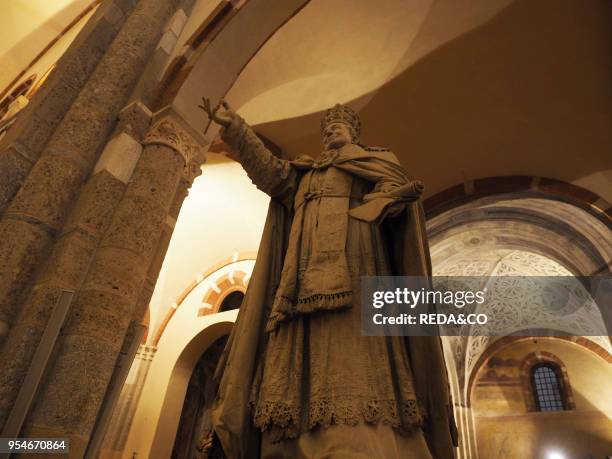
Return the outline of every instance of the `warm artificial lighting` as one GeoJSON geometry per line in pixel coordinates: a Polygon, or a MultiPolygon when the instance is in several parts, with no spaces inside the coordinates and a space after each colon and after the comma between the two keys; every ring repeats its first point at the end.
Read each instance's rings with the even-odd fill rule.
{"type": "Polygon", "coordinates": [[[566,459],[566,456],[563,454],[557,451],[549,451],[546,457],[546,459],[566,459]]]}

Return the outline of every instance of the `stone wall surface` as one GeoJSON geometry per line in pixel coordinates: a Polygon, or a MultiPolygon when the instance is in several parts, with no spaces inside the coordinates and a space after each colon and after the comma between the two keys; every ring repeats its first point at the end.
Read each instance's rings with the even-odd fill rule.
{"type": "MultiPolygon", "coordinates": [[[[36,280],[32,293],[24,304],[17,323],[8,338],[4,351],[15,357],[4,360],[0,386],[4,395],[2,399],[6,405],[0,403],[0,412],[5,416],[14,396],[14,392],[24,377],[35,349],[42,334],[53,307],[62,290],[77,291],[81,286],[100,241],[109,224],[115,208],[123,195],[127,180],[122,181],[106,168],[101,168],[98,172],[94,173],[81,190],[79,197],[36,280]]],[[[138,138],[138,130],[134,127],[146,123],[140,137],[141,141],[147,128],[150,115],[144,107],[132,104],[128,109],[123,111],[114,139],[128,137],[139,145],[138,141],[123,131],[129,131],[138,138]]],[[[108,145],[115,147],[110,153],[125,161],[125,145],[118,144],[111,139],[108,145]]]]}
{"type": "Polygon", "coordinates": [[[541,338],[512,342],[492,355],[479,372],[473,388],[471,408],[473,412],[478,443],[479,458],[497,457],[501,458],[544,457],[554,452],[569,458],[604,457],[611,452],[609,448],[612,441],[612,423],[610,419],[612,404],[608,396],[608,386],[596,383],[596,381],[608,381],[612,372],[612,367],[600,356],[580,345],[569,341],[552,338],[541,338]],[[529,362],[529,356],[550,355],[567,375],[562,382],[566,395],[571,396],[575,403],[566,404],[564,411],[540,412],[532,408],[535,396],[530,378],[523,379],[520,374],[524,363],[531,365],[541,361],[539,357],[529,362]]]}

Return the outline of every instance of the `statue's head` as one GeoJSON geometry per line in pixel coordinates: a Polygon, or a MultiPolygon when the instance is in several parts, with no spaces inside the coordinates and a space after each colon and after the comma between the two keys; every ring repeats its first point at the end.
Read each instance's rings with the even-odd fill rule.
{"type": "Polygon", "coordinates": [[[323,137],[323,143],[326,149],[339,148],[350,143],[357,143],[361,130],[361,124],[358,116],[350,107],[339,104],[337,104],[326,111],[321,121],[321,130],[323,137]]]}

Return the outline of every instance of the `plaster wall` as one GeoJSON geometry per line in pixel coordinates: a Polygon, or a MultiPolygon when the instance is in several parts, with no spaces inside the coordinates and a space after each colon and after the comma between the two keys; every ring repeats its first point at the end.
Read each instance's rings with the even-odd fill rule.
{"type": "Polygon", "coordinates": [[[541,458],[552,452],[557,452],[565,458],[602,457],[612,452],[612,388],[609,383],[612,379],[612,366],[590,351],[574,343],[548,338],[539,338],[514,343],[500,350],[480,370],[473,389],[472,404],[478,441],[479,458],[541,458]],[[526,395],[520,373],[521,362],[530,354],[536,351],[546,351],[558,357],[566,367],[576,406],[575,410],[558,412],[527,412],[526,395]]]}
{"type": "Polygon", "coordinates": [[[153,339],[156,330],[167,312],[188,285],[217,263],[234,254],[258,251],[269,200],[268,196],[257,190],[239,164],[222,156],[209,153],[207,162],[203,167],[203,174],[195,180],[188,196],[183,203],[156,285],[150,304],[150,317],[149,339],[153,339]]]}
{"type": "MultiPolygon", "coordinates": [[[[248,64],[229,93],[228,98],[251,123],[257,124],[299,116],[320,111],[338,102],[346,103],[370,94],[396,76],[417,60],[457,36],[485,22],[505,8],[513,0],[415,0],[408,2],[401,0],[382,0],[375,2],[364,0],[313,0],[285,27],[278,31],[248,64]]],[[[361,107],[366,101],[360,100],[356,104],[361,107]]]]}
{"type": "Polygon", "coordinates": [[[134,418],[122,456],[126,458],[137,457],[162,458],[170,457],[188,383],[195,365],[202,354],[217,338],[229,333],[238,311],[232,310],[216,314],[198,317],[195,308],[185,307],[178,309],[161,340],[148,372],[134,418]]]}

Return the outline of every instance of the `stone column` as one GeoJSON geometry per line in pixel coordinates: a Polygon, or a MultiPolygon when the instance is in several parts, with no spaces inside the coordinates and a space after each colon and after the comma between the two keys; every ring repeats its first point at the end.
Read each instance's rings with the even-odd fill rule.
{"type": "Polygon", "coordinates": [[[10,328],[13,324],[19,307],[31,289],[35,270],[49,253],[54,239],[62,227],[84,181],[92,171],[100,150],[114,126],[118,112],[123,107],[161,36],[164,26],[177,8],[178,0],[141,0],[129,16],[72,105],[59,124],[27,178],[5,213],[0,224],[0,321],[4,321],[4,328],[10,328]]]}
{"type": "Polygon", "coordinates": [[[0,360],[0,425],[2,427],[28,369],[35,351],[51,313],[51,308],[56,302],[62,290],[79,291],[98,245],[124,192],[142,150],[142,142],[149,128],[152,113],[138,102],[131,104],[120,112],[118,125],[115,133],[108,142],[92,175],[82,189],[78,199],[45,265],[37,277],[32,290],[6,340],[0,360]]]}
{"type": "MultiPolygon", "coordinates": [[[[198,142],[199,135],[170,110],[164,110],[155,117],[153,126],[144,142],[145,146],[124,194],[99,245],[82,287],[75,300],[57,352],[57,359],[37,397],[36,405],[27,422],[23,435],[30,437],[64,437],[70,439],[72,457],[81,457],[85,449],[109,382],[129,324],[135,314],[142,315],[137,306],[142,302],[142,292],[161,244],[163,230],[186,168],[203,158],[203,140],[198,142]]],[[[167,244],[163,243],[161,251],[165,252],[167,244]]]]}
{"type": "Polygon", "coordinates": [[[119,31],[135,4],[136,0],[107,0],[100,4],[91,18],[58,62],[51,73],[26,107],[19,113],[17,120],[0,142],[0,214],[5,210],[23,183],[50,137],[105,53],[108,47],[119,31]]]}

